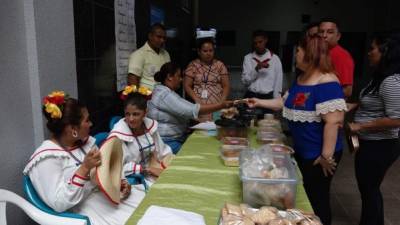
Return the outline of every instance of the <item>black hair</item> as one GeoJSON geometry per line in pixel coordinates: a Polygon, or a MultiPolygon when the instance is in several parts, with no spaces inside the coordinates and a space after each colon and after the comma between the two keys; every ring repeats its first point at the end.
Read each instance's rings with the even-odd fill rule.
{"type": "Polygon", "coordinates": [[[263,37],[267,39],[268,37],[267,32],[263,30],[260,29],[258,30],[253,31],[252,36],[253,40],[255,37],[259,37],[259,36],[263,37]]]}
{"type": "Polygon", "coordinates": [[[166,31],[166,29],[164,25],[160,23],[154,23],[149,29],[148,34],[154,33],[157,29],[162,29],[160,30],[166,31]]]}
{"type": "Polygon", "coordinates": [[[372,40],[376,43],[381,54],[381,58],[379,63],[376,68],[372,76],[372,80],[365,90],[364,90],[362,94],[363,96],[371,92],[374,93],[378,93],[381,84],[384,79],[396,73],[400,73],[400,37],[399,33],[382,33],[380,34],[375,34],[372,40]]]}
{"type": "Polygon", "coordinates": [[[314,27],[318,27],[320,23],[321,22],[312,22],[308,23],[305,27],[306,32],[307,31],[312,28],[314,27]]]}
{"type": "Polygon", "coordinates": [[[168,62],[161,66],[160,71],[156,72],[156,73],[154,76],[155,81],[159,82],[163,84],[165,84],[165,80],[167,79],[168,75],[174,75],[180,68],[178,65],[172,62],[168,62]]]}
{"type": "Polygon", "coordinates": [[[213,46],[214,50],[215,48],[215,42],[214,38],[210,37],[203,37],[205,38],[200,38],[196,40],[196,46],[198,50],[200,50],[204,44],[209,43],[213,46]]]}
{"type": "Polygon", "coordinates": [[[50,114],[46,112],[45,107],[44,105],[42,108],[42,112],[46,119],[47,119],[47,123],[46,125],[50,132],[57,138],[59,138],[62,134],[66,126],[71,125],[80,126],[81,123],[83,118],[82,109],[86,108],[86,106],[81,102],[76,99],[71,98],[67,98],[69,99],[66,99],[62,106],[57,106],[61,109],[62,115],[62,117],[58,119],[56,118],[51,118],[50,114]]]}
{"type": "Polygon", "coordinates": [[[126,98],[123,103],[124,111],[128,105],[132,105],[137,107],[138,109],[142,110],[146,110],[147,108],[147,96],[143,95],[138,92],[136,92],[128,94],[127,98],[126,98]]]}
{"type": "Polygon", "coordinates": [[[338,31],[340,32],[340,24],[338,20],[332,17],[327,17],[323,18],[320,20],[318,25],[320,25],[325,22],[327,22],[334,23],[336,26],[338,31]]]}

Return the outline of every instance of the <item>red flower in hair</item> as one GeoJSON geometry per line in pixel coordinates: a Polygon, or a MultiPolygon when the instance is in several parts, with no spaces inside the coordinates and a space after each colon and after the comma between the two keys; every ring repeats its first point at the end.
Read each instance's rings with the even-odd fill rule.
{"type": "Polygon", "coordinates": [[[59,119],[62,118],[62,111],[63,105],[65,102],[65,100],[68,96],[62,91],[54,91],[43,99],[43,106],[45,110],[49,115],[50,113],[51,118],[55,119],[59,119]]]}
{"type": "Polygon", "coordinates": [[[294,107],[305,107],[305,103],[307,100],[310,94],[311,93],[297,93],[295,99],[294,97],[293,103],[294,107]]]}
{"type": "Polygon", "coordinates": [[[121,93],[120,98],[122,101],[126,100],[128,96],[129,95],[123,95],[125,94],[121,93]]]}

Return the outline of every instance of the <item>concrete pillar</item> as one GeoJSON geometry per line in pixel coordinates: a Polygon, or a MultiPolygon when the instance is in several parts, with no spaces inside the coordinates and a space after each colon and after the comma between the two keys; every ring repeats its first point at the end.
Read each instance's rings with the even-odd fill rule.
{"type": "MultiPolygon", "coordinates": [[[[3,0],[0,9],[0,66],[0,102],[1,106],[0,115],[0,188],[7,189],[23,196],[22,181],[22,171],[30,156],[38,145],[42,142],[46,135],[44,122],[41,113],[41,98],[51,90],[58,89],[66,90],[73,97],[77,97],[73,8],[73,2],[61,0],[3,0]]],[[[21,211],[10,205],[7,209],[8,224],[33,224],[21,211]]]]}

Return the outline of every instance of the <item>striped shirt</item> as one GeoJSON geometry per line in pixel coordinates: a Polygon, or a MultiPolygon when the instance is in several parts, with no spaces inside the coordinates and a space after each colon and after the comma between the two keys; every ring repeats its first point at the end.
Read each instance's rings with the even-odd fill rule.
{"type": "MultiPolygon", "coordinates": [[[[380,86],[379,93],[373,93],[371,92],[361,97],[361,95],[365,89],[361,91],[360,98],[360,104],[359,108],[356,112],[355,117],[355,122],[362,123],[372,121],[378,119],[387,117],[393,119],[400,119],[400,74],[395,74],[388,77],[382,82],[380,86]]],[[[360,138],[366,140],[370,140],[393,139],[398,138],[399,128],[394,128],[392,129],[388,129],[377,131],[364,131],[360,132],[360,138]]]]}

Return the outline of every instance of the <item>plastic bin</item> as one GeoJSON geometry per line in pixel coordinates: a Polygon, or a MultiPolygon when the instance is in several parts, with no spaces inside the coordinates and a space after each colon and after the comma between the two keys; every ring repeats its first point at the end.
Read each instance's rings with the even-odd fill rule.
{"type": "Polygon", "coordinates": [[[233,137],[225,137],[221,139],[221,143],[224,145],[234,145],[249,146],[249,140],[247,138],[233,137]]]}
{"type": "Polygon", "coordinates": [[[248,204],[253,207],[258,208],[264,206],[273,206],[280,209],[295,208],[295,202],[298,179],[295,167],[292,162],[289,155],[285,154],[278,154],[272,153],[268,150],[252,150],[250,151],[241,151],[239,162],[240,166],[240,175],[243,185],[243,202],[248,204]]]}
{"type": "Polygon", "coordinates": [[[236,167],[240,166],[239,165],[239,157],[224,157],[221,153],[221,158],[224,163],[225,166],[236,167]]]}
{"type": "Polygon", "coordinates": [[[247,138],[248,136],[248,128],[246,127],[225,127],[217,126],[217,130],[218,134],[217,137],[219,140],[225,137],[236,137],[247,138]]]}
{"type": "Polygon", "coordinates": [[[226,166],[239,166],[239,158],[240,152],[245,150],[249,150],[249,146],[235,145],[222,145],[220,149],[220,154],[221,158],[226,166]]]}
{"type": "Polygon", "coordinates": [[[282,144],[284,143],[286,138],[284,134],[279,132],[276,132],[259,130],[257,132],[257,141],[261,144],[282,144]]]}
{"type": "Polygon", "coordinates": [[[284,144],[275,144],[271,143],[273,144],[264,145],[260,147],[260,149],[264,149],[267,145],[269,149],[270,148],[272,153],[277,153],[293,155],[295,153],[293,149],[289,146],[284,144]]]}
{"type": "Polygon", "coordinates": [[[238,145],[222,145],[220,149],[220,152],[222,156],[227,157],[235,157],[239,158],[240,152],[243,150],[248,150],[249,148],[248,146],[238,145]]]}

